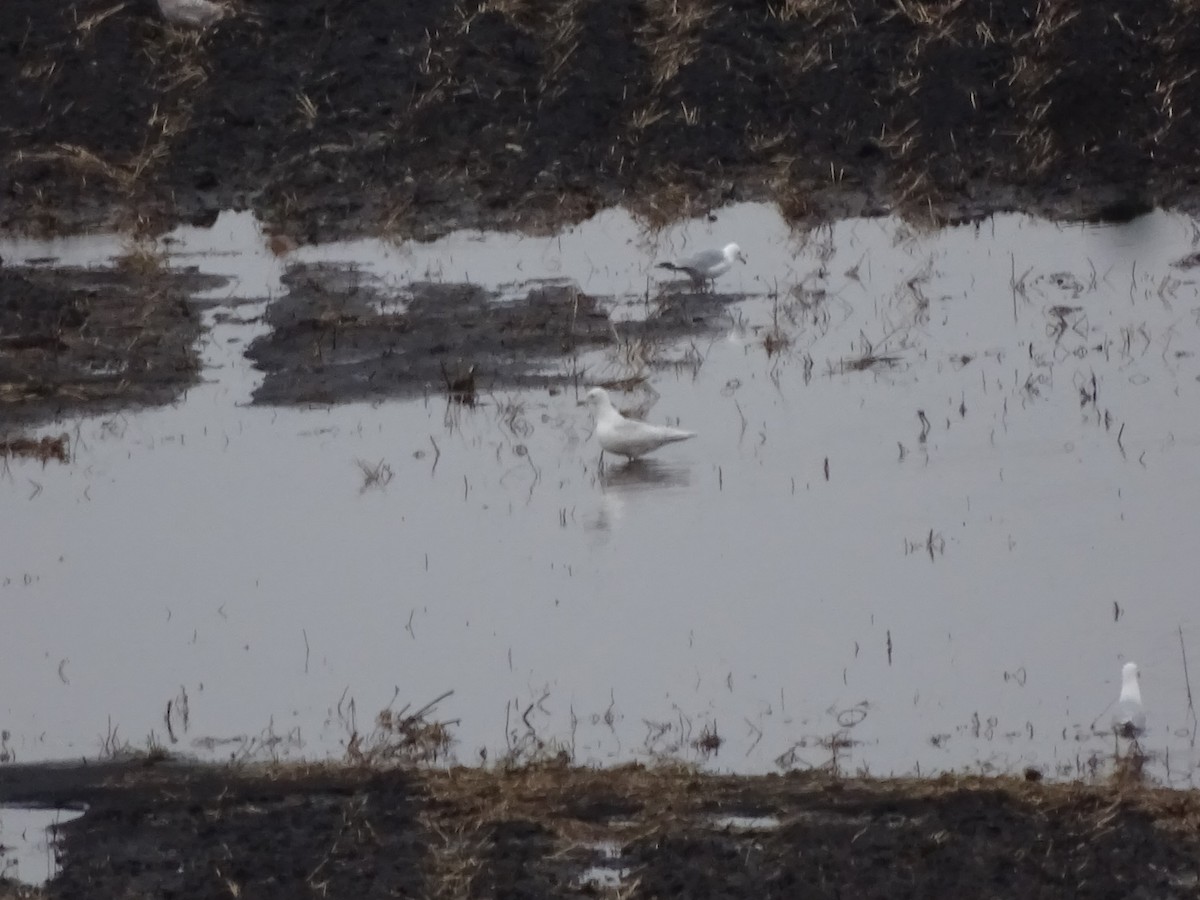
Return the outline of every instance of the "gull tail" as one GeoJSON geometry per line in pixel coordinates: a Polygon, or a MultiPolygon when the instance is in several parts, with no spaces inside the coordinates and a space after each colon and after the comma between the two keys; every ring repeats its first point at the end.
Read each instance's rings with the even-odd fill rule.
{"type": "Polygon", "coordinates": [[[682,271],[675,263],[669,262],[662,262],[658,263],[656,267],[673,271],[682,271]]]}
{"type": "Polygon", "coordinates": [[[696,436],[695,432],[688,431],[680,429],[666,428],[661,436],[666,443],[681,441],[693,438],[696,436]]]}

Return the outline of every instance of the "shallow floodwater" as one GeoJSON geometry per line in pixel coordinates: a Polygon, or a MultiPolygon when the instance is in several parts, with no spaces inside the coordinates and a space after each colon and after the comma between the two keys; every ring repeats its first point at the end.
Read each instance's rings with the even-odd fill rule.
{"type": "Polygon", "coordinates": [[[52,879],[59,870],[55,831],[57,827],[81,816],[82,810],[33,808],[14,806],[0,806],[0,877],[38,886],[52,879]]]}
{"type": "MultiPolygon", "coordinates": [[[[1192,785],[1198,758],[1185,658],[1200,677],[1195,588],[1200,562],[1200,291],[1187,261],[1200,235],[1193,219],[1159,212],[1123,226],[1059,226],[1018,215],[927,233],[891,219],[845,221],[812,233],[791,233],[772,207],[744,205],[652,235],[617,210],[548,238],[460,233],[430,244],[358,242],[306,248],[276,259],[248,216],[223,215],[211,231],[179,230],[169,243],[172,264],[230,276],[205,344],[206,382],[174,407],[52,424],[75,437],[69,466],[10,460],[0,480],[0,602],[6,631],[0,661],[0,752],[21,761],[99,754],[117,746],[154,744],[207,758],[341,755],[351,731],[370,732],[376,712],[438,698],[461,762],[563,746],[582,764],[669,756],[745,773],[829,765],[876,774],[1035,767],[1056,778],[1107,771],[1116,744],[1108,728],[1123,661],[1139,663],[1150,725],[1141,745],[1158,780],[1192,785]],[[654,390],[617,399],[700,433],[633,467],[600,458],[575,391],[484,394],[477,408],[448,405],[435,384],[425,399],[311,409],[249,406],[259,376],[240,355],[262,326],[251,323],[291,261],[355,262],[402,293],[410,280],[470,281],[506,292],[534,279],[572,279],[587,293],[614,297],[618,320],[651,314],[662,258],[737,239],[750,259],[720,279],[721,290],[744,293],[721,332],[665,348],[626,347],[582,357],[583,384],[645,373],[654,390]]],[[[123,249],[119,236],[47,242],[0,241],[5,263],[53,255],[59,264],[100,264],[123,249]]]]}

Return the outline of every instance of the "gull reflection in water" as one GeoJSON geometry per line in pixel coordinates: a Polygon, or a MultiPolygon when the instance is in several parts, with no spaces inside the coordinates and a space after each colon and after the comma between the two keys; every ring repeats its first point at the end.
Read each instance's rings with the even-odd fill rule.
{"type": "Polygon", "coordinates": [[[607,464],[602,467],[598,476],[601,486],[607,489],[634,489],[660,487],[678,487],[687,486],[690,482],[690,471],[688,466],[656,460],[642,458],[616,464],[607,464]]]}
{"type": "Polygon", "coordinates": [[[660,488],[685,487],[690,484],[690,470],[688,466],[643,458],[617,464],[606,462],[599,471],[597,479],[602,491],[599,509],[588,523],[589,528],[605,531],[615,526],[623,516],[626,504],[624,499],[632,494],[660,488]]]}

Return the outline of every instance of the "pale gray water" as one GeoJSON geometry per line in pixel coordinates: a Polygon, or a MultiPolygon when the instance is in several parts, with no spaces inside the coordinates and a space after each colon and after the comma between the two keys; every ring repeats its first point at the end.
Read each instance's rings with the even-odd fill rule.
{"type": "MultiPolygon", "coordinates": [[[[714,726],[725,742],[710,766],[752,772],[827,762],[821,740],[844,731],[841,766],[878,773],[1039,766],[1049,774],[1082,775],[1114,751],[1107,730],[1124,660],[1140,664],[1154,777],[1191,785],[1197,761],[1178,628],[1200,674],[1194,591],[1199,558],[1200,298],[1193,272],[1170,265],[1194,250],[1198,228],[1190,218],[1158,213],[1124,227],[1054,226],[1019,215],[923,235],[894,220],[847,221],[809,235],[791,234],[772,208],[745,204],[652,237],[617,210],[549,239],[462,233],[425,245],[363,241],[301,249],[292,259],[356,261],[400,290],[409,279],[467,280],[515,292],[530,278],[574,279],[589,293],[626,297],[618,318],[642,316],[655,260],[736,239],[750,259],[719,278],[718,289],[750,293],[719,336],[660,351],[679,365],[649,373],[660,396],[646,418],[699,431],[699,438],[663,449],[640,470],[611,469],[601,481],[586,411],[572,394],[500,394],[473,412],[429,400],[308,410],[247,407],[258,376],[239,355],[261,326],[215,325],[205,347],[207,382],[176,407],[68,423],[79,439],[69,467],[13,460],[0,478],[1,727],[17,760],[98,754],[107,736],[220,758],[270,747],[281,756],[341,754],[351,701],[360,731],[393,696],[418,705],[453,688],[438,712],[453,719],[458,760],[494,759],[528,734],[522,713],[542,739],[571,745],[579,762],[613,762],[663,753],[699,759],[693,743],[714,726]],[[365,489],[358,460],[390,466],[392,482],[365,489]],[[775,321],[791,346],[769,358],[762,342],[775,321]],[[851,364],[869,351],[895,360],[861,371],[851,364]],[[171,700],[177,744],[171,746],[163,715],[171,700]]],[[[179,231],[172,262],[238,277],[227,302],[277,295],[282,269],[246,216],[223,216],[211,232],[179,231]]],[[[0,242],[5,261],[56,254],[63,263],[100,262],[121,249],[121,238],[0,242]]],[[[629,373],[618,352],[583,359],[600,379],[629,373]]]]}
{"type": "Polygon", "coordinates": [[[54,828],[81,816],[83,812],[78,810],[33,808],[16,806],[0,806],[0,877],[30,885],[41,885],[52,879],[59,871],[54,828]]]}

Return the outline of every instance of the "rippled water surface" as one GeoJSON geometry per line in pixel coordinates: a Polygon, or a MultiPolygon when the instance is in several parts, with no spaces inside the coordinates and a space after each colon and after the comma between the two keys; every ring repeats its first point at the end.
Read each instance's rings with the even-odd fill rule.
{"type": "MultiPolygon", "coordinates": [[[[1138,661],[1151,724],[1142,744],[1160,781],[1190,785],[1197,761],[1185,652],[1200,676],[1195,586],[1200,559],[1200,292],[1188,260],[1200,233],[1192,220],[1163,212],[1117,227],[1059,226],[1017,215],[926,233],[895,220],[845,221],[813,233],[791,233],[772,207],[745,205],[653,235],[616,210],[549,238],[461,233],[427,245],[360,242],[305,248],[277,259],[247,216],[223,215],[211,231],[180,230],[169,243],[172,264],[233,276],[208,316],[204,382],[173,407],[49,424],[74,436],[70,465],[10,460],[0,476],[1,752],[20,761],[99,754],[121,743],[155,743],[203,757],[341,755],[352,731],[368,732],[379,709],[441,700],[461,762],[561,745],[580,762],[610,763],[667,754],[742,773],[828,765],[875,774],[1034,767],[1061,778],[1103,771],[1115,748],[1108,726],[1123,661],[1138,661]],[[653,314],[662,257],[737,239],[750,260],[719,279],[720,290],[744,294],[719,330],[673,346],[618,346],[580,358],[581,385],[644,374],[650,387],[617,398],[650,419],[700,432],[635,466],[600,460],[576,391],[486,392],[475,409],[448,404],[435,384],[423,399],[307,409],[250,406],[260,376],[241,356],[289,263],[353,262],[401,293],[411,280],[471,281],[506,293],[538,278],[566,279],[613,302],[618,321],[653,314]]],[[[50,242],[0,241],[5,263],[52,255],[60,265],[103,265],[124,246],[120,236],[50,242]]]]}

